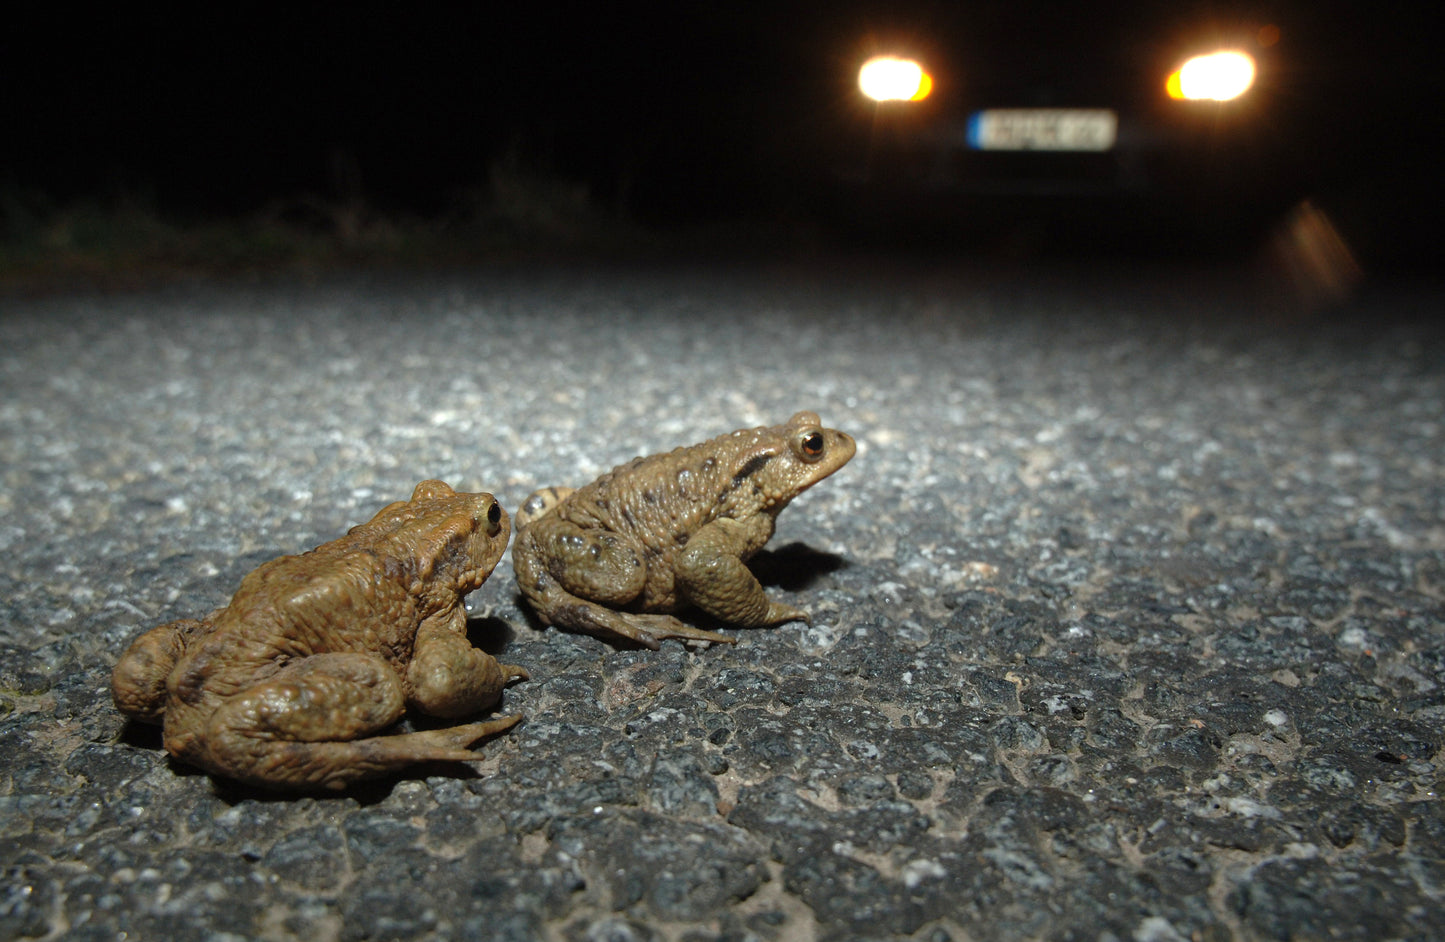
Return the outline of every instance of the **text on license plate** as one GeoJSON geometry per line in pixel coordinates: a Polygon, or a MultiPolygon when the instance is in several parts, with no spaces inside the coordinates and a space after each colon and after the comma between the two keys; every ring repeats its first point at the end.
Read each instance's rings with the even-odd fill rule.
{"type": "Polygon", "coordinates": [[[991,109],[977,112],[970,116],[967,130],[969,146],[975,149],[989,150],[1108,151],[1114,146],[1117,130],[1117,114],[1110,109],[991,109]]]}

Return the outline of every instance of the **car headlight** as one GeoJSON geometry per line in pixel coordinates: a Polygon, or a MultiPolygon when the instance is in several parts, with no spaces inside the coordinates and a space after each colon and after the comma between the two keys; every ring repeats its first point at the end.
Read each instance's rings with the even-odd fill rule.
{"type": "Polygon", "coordinates": [[[877,56],[865,62],[859,72],[859,86],[864,95],[876,101],[918,101],[927,97],[932,90],[933,80],[917,61],[893,56],[877,56]]]}
{"type": "Polygon", "coordinates": [[[1254,59],[1246,53],[1234,50],[1224,50],[1191,58],[1169,76],[1166,82],[1167,94],[1177,100],[1203,100],[1226,101],[1240,97],[1250,88],[1254,81],[1256,70],[1254,59]]]}

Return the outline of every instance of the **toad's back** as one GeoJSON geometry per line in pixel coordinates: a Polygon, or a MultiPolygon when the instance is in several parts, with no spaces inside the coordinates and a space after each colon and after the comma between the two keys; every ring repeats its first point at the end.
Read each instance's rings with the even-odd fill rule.
{"type": "Polygon", "coordinates": [[[635,459],[616,468],[570,495],[557,509],[562,518],[584,527],[597,527],[635,537],[655,552],[664,553],[686,544],[690,536],[706,524],[721,517],[741,518],[763,511],[768,502],[753,472],[769,460],[765,452],[773,437],[769,428],[741,430],[695,445],[678,448],[670,452],[635,459]]]}

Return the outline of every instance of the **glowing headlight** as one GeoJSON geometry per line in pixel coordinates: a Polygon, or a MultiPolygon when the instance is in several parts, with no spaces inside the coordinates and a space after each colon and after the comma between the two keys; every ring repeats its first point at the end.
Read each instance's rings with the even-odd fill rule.
{"type": "Polygon", "coordinates": [[[1256,71],[1254,60],[1245,53],[1237,51],[1222,51],[1191,58],[1169,76],[1166,85],[1167,93],[1174,99],[1227,101],[1243,95],[1253,83],[1256,71]]]}
{"type": "Polygon", "coordinates": [[[859,74],[859,87],[866,96],[876,101],[917,101],[927,97],[932,89],[932,79],[919,63],[913,60],[889,56],[880,56],[868,60],[861,68],[859,74]]]}

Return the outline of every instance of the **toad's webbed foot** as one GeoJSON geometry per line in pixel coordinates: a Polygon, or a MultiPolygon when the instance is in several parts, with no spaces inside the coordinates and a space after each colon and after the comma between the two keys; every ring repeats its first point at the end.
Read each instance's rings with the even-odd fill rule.
{"type": "Polygon", "coordinates": [[[632,641],[654,650],[658,649],[662,640],[671,639],[736,644],[736,638],[687,625],[672,615],[618,612],[578,599],[557,609],[553,624],[606,638],[632,641]]]}

